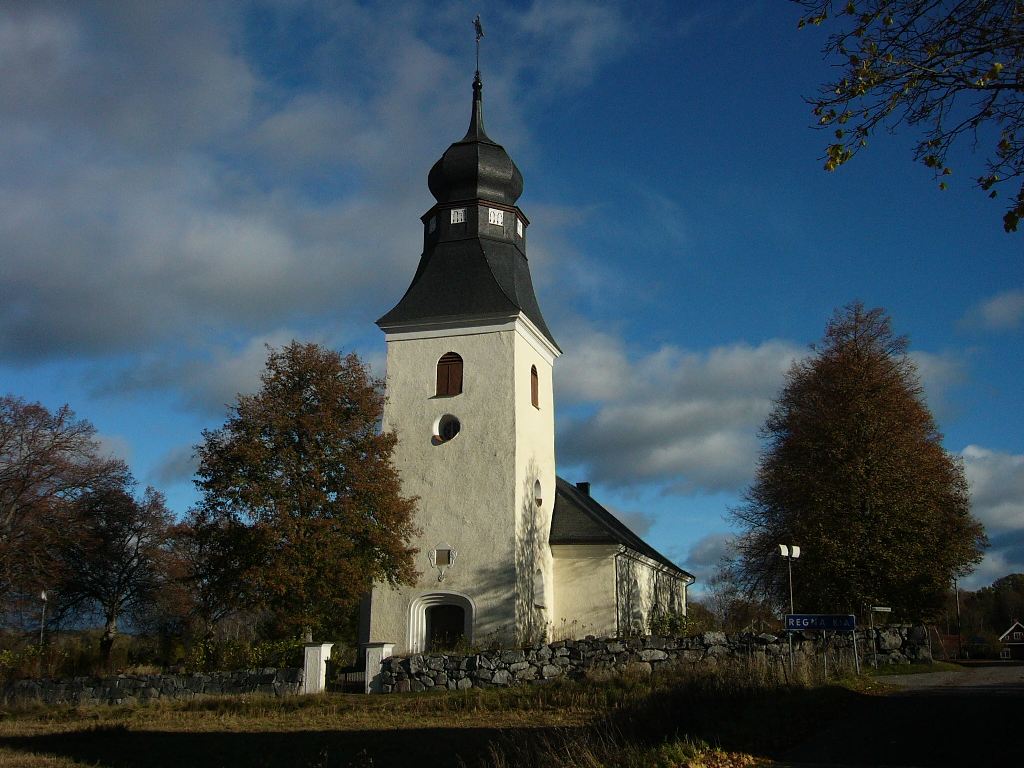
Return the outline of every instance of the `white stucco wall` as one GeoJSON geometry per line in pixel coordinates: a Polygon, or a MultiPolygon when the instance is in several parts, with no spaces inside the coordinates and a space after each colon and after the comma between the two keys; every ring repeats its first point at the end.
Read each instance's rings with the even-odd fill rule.
{"type": "Polygon", "coordinates": [[[555,600],[552,557],[548,543],[555,492],[554,408],[552,378],[553,359],[530,328],[520,326],[515,336],[516,485],[516,508],[521,511],[516,520],[518,597],[517,602],[517,623],[520,640],[528,642],[550,637],[553,604],[555,600]],[[538,407],[532,404],[531,370],[534,366],[538,371],[538,407]],[[539,480],[542,500],[540,506],[535,503],[535,484],[539,480]]]}
{"type": "Polygon", "coordinates": [[[650,618],[657,612],[664,614],[670,611],[686,615],[686,592],[687,580],[658,562],[630,549],[624,548],[616,556],[617,603],[619,610],[619,633],[635,632],[643,634],[648,631],[650,618]]]}
{"type": "Polygon", "coordinates": [[[388,398],[384,414],[384,429],[397,432],[398,441],[393,458],[406,495],[419,497],[416,523],[422,530],[416,567],[422,572],[416,587],[375,586],[372,593],[368,637],[363,640],[395,643],[395,653],[408,652],[410,607],[416,599],[437,592],[456,592],[473,603],[475,613],[471,641],[512,643],[519,639],[531,605],[536,563],[551,563],[546,544],[554,495],[554,426],[551,402],[551,365],[527,324],[518,320],[501,324],[389,333],[386,382],[388,398]],[[436,363],[448,351],[463,357],[463,393],[450,397],[435,397],[436,363]],[[451,546],[457,553],[455,563],[438,583],[438,571],[430,566],[427,553],[441,543],[451,546]],[[446,413],[458,417],[462,429],[454,439],[436,445],[433,426],[446,413]],[[530,365],[538,367],[543,408],[539,411],[530,404],[530,365]],[[540,479],[546,497],[539,516],[534,516],[533,479],[540,479]]]}
{"type": "Polygon", "coordinates": [[[586,545],[552,545],[555,592],[552,637],[559,639],[584,637],[589,634],[600,636],[611,636],[616,634],[616,573],[615,556],[621,547],[613,544],[590,544],[586,545]]]}

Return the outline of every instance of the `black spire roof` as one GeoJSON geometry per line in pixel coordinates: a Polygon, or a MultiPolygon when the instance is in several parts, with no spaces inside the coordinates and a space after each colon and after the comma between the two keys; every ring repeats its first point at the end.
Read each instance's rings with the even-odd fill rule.
{"type": "Polygon", "coordinates": [[[503,147],[492,141],[485,132],[482,105],[482,82],[477,72],[473,84],[473,105],[469,129],[461,141],[452,144],[432,168],[428,176],[428,188],[439,203],[481,199],[514,206],[523,190],[523,177],[503,147]]]}
{"type": "Polygon", "coordinates": [[[429,172],[428,185],[437,202],[424,216],[424,249],[412,283],[399,303],[376,322],[382,329],[411,324],[514,316],[521,313],[558,349],[538,307],[527,260],[525,235],[528,221],[515,204],[523,189],[523,177],[503,147],[490,140],[483,127],[482,84],[478,72],[473,83],[473,103],[469,129],[464,138],[450,146],[429,172]]]}

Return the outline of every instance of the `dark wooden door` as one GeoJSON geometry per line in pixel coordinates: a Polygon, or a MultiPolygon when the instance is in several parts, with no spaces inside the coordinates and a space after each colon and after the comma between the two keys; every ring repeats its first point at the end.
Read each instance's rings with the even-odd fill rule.
{"type": "Polygon", "coordinates": [[[427,651],[436,651],[454,648],[464,636],[465,618],[465,612],[462,607],[454,605],[439,605],[426,608],[426,617],[427,651]]]}

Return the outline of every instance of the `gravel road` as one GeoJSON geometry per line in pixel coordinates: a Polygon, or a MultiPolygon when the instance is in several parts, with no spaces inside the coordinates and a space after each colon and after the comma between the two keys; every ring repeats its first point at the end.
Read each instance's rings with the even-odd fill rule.
{"type": "Polygon", "coordinates": [[[995,767],[1016,764],[1020,751],[1020,713],[1024,711],[1024,666],[994,664],[966,668],[961,671],[885,676],[876,679],[899,688],[898,692],[882,696],[862,696],[852,703],[842,720],[829,724],[807,741],[783,755],[781,765],[805,768],[812,766],[886,766],[890,768],[931,768],[939,766],[995,767]]]}
{"type": "Polygon", "coordinates": [[[898,687],[906,692],[929,692],[943,694],[1016,695],[1024,695],[1024,665],[1018,666],[986,666],[968,667],[956,671],[901,675],[878,676],[878,681],[898,687]]]}

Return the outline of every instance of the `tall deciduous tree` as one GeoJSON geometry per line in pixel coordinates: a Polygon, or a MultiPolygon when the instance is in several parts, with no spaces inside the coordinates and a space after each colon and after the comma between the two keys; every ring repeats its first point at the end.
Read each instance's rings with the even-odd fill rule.
{"type": "Polygon", "coordinates": [[[1024,211],[1024,186],[1015,187],[1024,174],[1024,6],[1017,0],[797,0],[807,11],[799,25],[820,25],[832,17],[842,28],[830,37],[825,49],[841,72],[811,99],[819,125],[834,133],[835,141],[827,146],[826,170],[834,170],[866,145],[868,137],[881,125],[891,129],[903,124],[920,129],[923,134],[914,147],[915,157],[944,179],[953,172],[947,160],[951,147],[962,139],[988,148],[987,166],[976,182],[994,198],[1006,181],[1012,183],[1010,201],[1004,216],[1004,230],[1015,231],[1024,211]]]}
{"type": "Polygon", "coordinates": [[[746,531],[738,543],[737,571],[748,588],[770,595],[780,607],[789,604],[786,565],[778,551],[778,544],[801,545],[802,553],[794,565],[797,610],[860,612],[866,604],[888,604],[908,618],[922,618],[939,612],[954,576],[969,573],[987,542],[981,525],[972,517],[962,462],[945,451],[903,338],[894,336],[885,312],[855,303],[834,315],[813,355],[793,365],[780,395],[762,430],[767,442],[745,504],[731,512],[746,531]]]}
{"type": "Polygon", "coordinates": [[[412,583],[415,577],[412,544],[415,500],[402,496],[398,474],[390,461],[396,435],[379,430],[384,400],[382,382],[372,378],[356,354],[343,356],[315,345],[293,342],[280,349],[270,348],[260,392],[239,397],[222,429],[204,432],[205,442],[197,447],[199,462],[197,486],[204,496],[194,518],[201,530],[221,532],[235,540],[244,553],[230,564],[250,562],[245,574],[256,604],[266,611],[280,633],[336,631],[349,625],[355,607],[373,582],[412,583]]]}
{"type": "Polygon", "coordinates": [[[209,516],[201,509],[192,509],[185,521],[173,529],[172,547],[180,575],[177,586],[184,592],[177,601],[193,624],[197,622],[200,636],[206,639],[212,638],[216,627],[229,617],[242,614],[256,603],[256,595],[249,577],[251,572],[259,566],[261,550],[258,546],[258,539],[244,523],[232,516],[209,516]]]}
{"type": "Polygon", "coordinates": [[[100,643],[101,658],[107,662],[119,628],[119,621],[127,615],[147,613],[167,579],[170,553],[168,547],[173,517],[166,507],[162,494],[148,487],[140,500],[131,493],[132,482],[128,481],[122,487],[105,487],[85,493],[74,504],[77,534],[64,539],[60,552],[63,576],[58,589],[61,611],[81,617],[99,615],[105,624],[100,643]]]}
{"type": "Polygon", "coordinates": [[[127,468],[122,461],[101,457],[93,426],[89,422],[77,419],[67,405],[53,413],[41,405],[8,395],[0,398],[0,600],[10,600],[19,594],[33,596],[41,589],[54,586],[59,564],[55,556],[62,537],[75,535],[75,521],[71,511],[74,501],[89,490],[117,486],[127,480],[127,468]]]}

